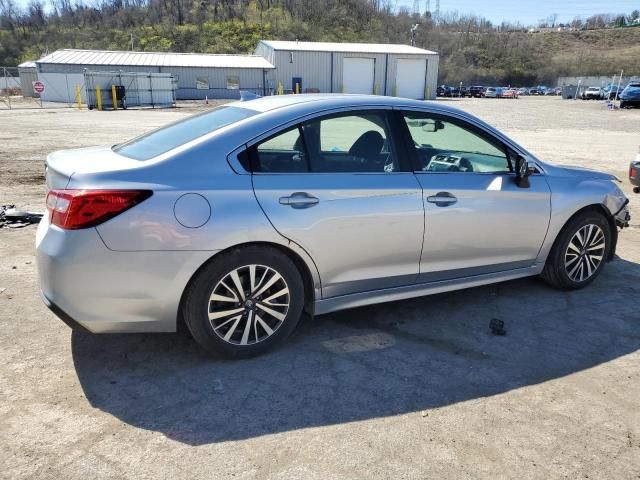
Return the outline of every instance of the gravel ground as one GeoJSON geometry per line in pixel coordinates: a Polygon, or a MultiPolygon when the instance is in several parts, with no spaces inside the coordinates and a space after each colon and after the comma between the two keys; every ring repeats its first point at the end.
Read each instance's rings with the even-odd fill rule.
{"type": "MultiPolygon", "coordinates": [[[[640,308],[640,195],[633,195],[625,182],[624,188],[632,198],[633,226],[621,234],[617,258],[588,289],[568,293],[551,290],[535,278],[336,313],[305,322],[281,349],[260,358],[233,362],[210,359],[201,353],[190,338],[177,334],[95,336],[71,331],[42,305],[38,295],[33,246],[36,226],[0,233],[0,478],[48,479],[149,478],[301,478],[305,479],[362,478],[420,479],[429,478],[640,478],[640,308]],[[503,337],[490,335],[488,325],[491,318],[504,319],[508,333],[503,337]]],[[[516,101],[483,99],[453,100],[446,103],[468,110],[502,129],[543,159],[601,169],[626,178],[626,170],[640,143],[640,111],[608,111],[598,102],[564,101],[557,98],[522,98],[516,101]]],[[[104,112],[68,109],[0,111],[0,202],[40,210],[44,209],[43,164],[45,154],[56,149],[117,142],[205,107],[190,103],[177,109],[104,112]]]]}

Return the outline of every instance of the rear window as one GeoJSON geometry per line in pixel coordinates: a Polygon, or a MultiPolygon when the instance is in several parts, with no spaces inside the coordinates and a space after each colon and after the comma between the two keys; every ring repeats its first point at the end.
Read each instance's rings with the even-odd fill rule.
{"type": "Polygon", "coordinates": [[[250,117],[259,112],[244,108],[222,106],[210,111],[189,117],[185,119],[153,131],[122,144],[113,147],[114,151],[122,155],[139,160],[147,160],[162,154],[170,150],[223,127],[250,117]]]}

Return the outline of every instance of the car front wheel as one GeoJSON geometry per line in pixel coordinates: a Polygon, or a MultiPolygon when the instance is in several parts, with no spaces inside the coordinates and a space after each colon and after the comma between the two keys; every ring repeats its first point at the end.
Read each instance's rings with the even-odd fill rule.
{"type": "Polygon", "coordinates": [[[541,277],[552,286],[565,290],[582,288],[592,282],[601,272],[604,266],[611,247],[611,228],[608,221],[602,214],[595,212],[588,212],[569,221],[558,237],[550,253],[541,277]]]}
{"type": "Polygon", "coordinates": [[[187,326],[196,341],[208,352],[229,357],[249,357],[265,352],[287,337],[295,328],[301,316],[304,303],[304,289],[300,274],[292,260],[280,250],[264,247],[248,247],[224,253],[220,258],[215,258],[199,271],[190,284],[183,303],[183,315],[187,326]]]}

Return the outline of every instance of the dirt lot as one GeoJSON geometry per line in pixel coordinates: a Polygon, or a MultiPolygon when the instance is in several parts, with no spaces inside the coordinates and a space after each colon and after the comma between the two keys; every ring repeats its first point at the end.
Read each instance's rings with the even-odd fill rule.
{"type": "MultiPolygon", "coordinates": [[[[201,354],[191,339],[178,334],[94,336],[71,331],[44,308],[38,296],[33,247],[35,227],[0,231],[0,477],[68,479],[107,478],[408,478],[581,478],[624,479],[640,477],[640,197],[623,186],[632,198],[633,226],[621,234],[617,258],[591,287],[579,292],[561,293],[531,279],[331,314],[303,324],[285,346],[262,358],[232,362],[213,360],[201,354]],[[487,328],[491,318],[504,319],[508,333],[505,337],[492,336],[487,328]]],[[[606,111],[599,102],[563,101],[556,98],[525,98],[515,101],[482,99],[449,101],[499,127],[543,159],[611,171],[625,179],[627,166],[640,145],[640,111],[606,111]]],[[[43,159],[53,149],[117,142],[204,107],[193,105],[169,111],[84,112],[70,109],[0,111],[0,202],[43,210],[43,159]]]]}

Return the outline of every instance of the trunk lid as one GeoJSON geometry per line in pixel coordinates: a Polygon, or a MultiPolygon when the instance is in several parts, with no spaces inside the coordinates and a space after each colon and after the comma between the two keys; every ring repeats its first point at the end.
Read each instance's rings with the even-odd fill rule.
{"type": "Polygon", "coordinates": [[[123,170],[140,167],[141,162],[118,154],[113,151],[110,146],[98,146],[91,147],[56,151],[48,155],[46,161],[46,184],[48,189],[65,189],[68,185],[71,178],[74,174],[93,173],[123,170]]]}

